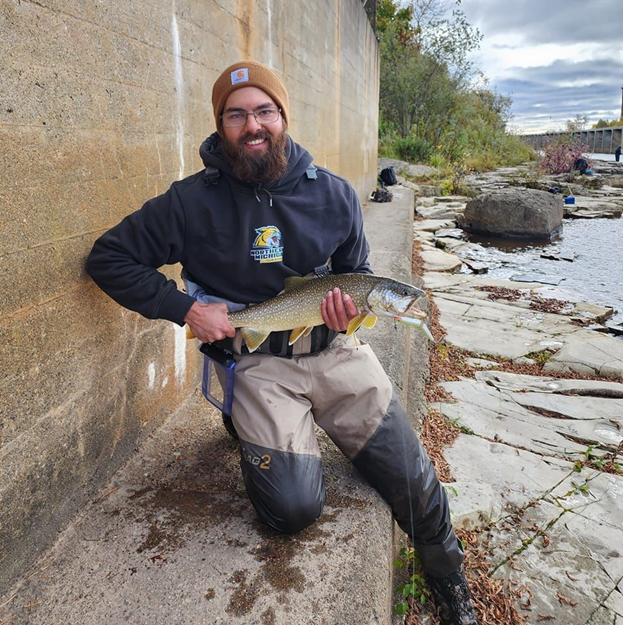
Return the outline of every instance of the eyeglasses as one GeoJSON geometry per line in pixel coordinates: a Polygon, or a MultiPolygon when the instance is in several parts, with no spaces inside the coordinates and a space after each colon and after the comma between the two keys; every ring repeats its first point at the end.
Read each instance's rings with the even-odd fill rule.
{"type": "Polygon", "coordinates": [[[225,127],[241,127],[246,125],[248,116],[253,115],[256,121],[262,125],[271,124],[278,120],[281,112],[280,108],[269,107],[248,113],[238,111],[234,111],[223,114],[221,118],[225,127]]]}

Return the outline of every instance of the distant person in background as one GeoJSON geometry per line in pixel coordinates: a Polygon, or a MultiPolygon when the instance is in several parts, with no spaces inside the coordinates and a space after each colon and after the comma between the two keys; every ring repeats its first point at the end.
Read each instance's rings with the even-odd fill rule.
{"type": "Polygon", "coordinates": [[[585,159],[581,158],[577,158],[573,164],[573,168],[574,172],[579,170],[581,174],[585,174],[587,172],[588,168],[588,163],[585,159]]]}
{"type": "Polygon", "coordinates": [[[619,146],[615,149],[614,155],[615,153],[615,161],[619,163],[620,159],[622,148],[623,147],[619,146]]]}

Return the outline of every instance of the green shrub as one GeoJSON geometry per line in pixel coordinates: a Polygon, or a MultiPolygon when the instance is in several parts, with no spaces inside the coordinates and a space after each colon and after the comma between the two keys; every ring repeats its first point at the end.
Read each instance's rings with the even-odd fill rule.
{"type": "Polygon", "coordinates": [[[401,159],[405,160],[412,163],[427,163],[435,151],[434,147],[428,140],[412,135],[405,138],[398,138],[395,143],[396,149],[401,159]]]}

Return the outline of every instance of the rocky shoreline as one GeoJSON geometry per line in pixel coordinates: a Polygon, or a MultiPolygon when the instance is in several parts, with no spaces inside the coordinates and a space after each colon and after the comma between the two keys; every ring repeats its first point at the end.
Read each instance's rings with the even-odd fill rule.
{"type": "MultiPolygon", "coordinates": [[[[549,620],[570,625],[623,624],[623,343],[607,325],[613,309],[593,304],[580,294],[566,291],[553,284],[487,278],[481,245],[465,241],[465,233],[458,227],[470,196],[441,196],[427,187],[416,201],[413,229],[415,251],[422,260],[424,283],[437,310],[439,323],[446,336],[430,349],[456,367],[456,375],[446,376],[437,399],[428,402],[428,410],[444,416],[460,433],[442,452],[454,481],[447,487],[454,524],[461,530],[473,532],[473,546],[486,555],[488,577],[506,582],[520,614],[518,622],[533,625],[549,620]],[[523,370],[540,372],[537,376],[514,372],[523,370]]],[[[608,163],[596,167],[596,188],[570,188],[577,201],[567,206],[566,218],[620,217],[623,206],[623,165],[608,163]]],[[[536,185],[527,168],[511,168],[469,178],[472,194],[519,185],[521,181],[536,185]]],[[[549,189],[569,183],[554,176],[537,181],[549,189]]],[[[404,186],[429,187],[403,177],[399,180],[404,186]]],[[[422,616],[420,622],[433,623],[431,616],[422,616]]]]}
{"type": "MultiPolygon", "coordinates": [[[[555,313],[567,317],[567,323],[607,335],[618,336],[623,335],[623,326],[609,322],[615,309],[588,302],[585,295],[563,288],[553,288],[562,282],[561,270],[550,276],[525,274],[516,277],[517,282],[480,279],[472,285],[467,276],[471,274],[487,274],[489,267],[483,260],[487,255],[481,244],[467,241],[468,235],[461,227],[467,203],[474,197],[487,192],[516,188],[519,195],[523,189],[557,190],[560,194],[573,194],[574,204],[563,204],[565,219],[621,218],[623,211],[623,163],[596,161],[594,177],[582,177],[584,184],[569,181],[569,175],[534,175],[534,168],[528,165],[499,169],[492,172],[467,176],[464,184],[470,192],[469,196],[441,196],[439,186],[414,182],[424,176],[429,178],[434,175],[434,168],[388,159],[380,159],[379,167],[393,166],[398,174],[399,183],[414,190],[417,196],[414,219],[414,241],[421,245],[421,254],[427,271],[455,274],[461,272],[463,288],[473,294],[473,286],[501,286],[519,291],[522,296],[517,306],[522,307],[532,291],[542,298],[553,299],[574,305],[559,308],[555,313]]],[[[574,261],[573,255],[554,253],[548,256],[554,260],[574,261]]],[[[588,375],[588,367],[571,368],[588,375]]],[[[623,355],[615,342],[614,348],[617,358],[623,355]]],[[[595,369],[591,367],[590,375],[604,375],[595,369]]],[[[623,366],[614,377],[622,375],[623,366]]],[[[543,332],[555,332],[552,328],[543,332]]]]}

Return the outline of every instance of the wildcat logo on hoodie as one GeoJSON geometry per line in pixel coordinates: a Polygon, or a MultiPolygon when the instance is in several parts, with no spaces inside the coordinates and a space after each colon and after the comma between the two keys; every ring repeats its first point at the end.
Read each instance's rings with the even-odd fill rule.
{"type": "Polygon", "coordinates": [[[255,229],[256,236],[250,254],[257,262],[264,263],[281,262],[283,259],[283,248],[281,245],[282,236],[280,230],[275,225],[269,225],[260,227],[255,229]]]}

